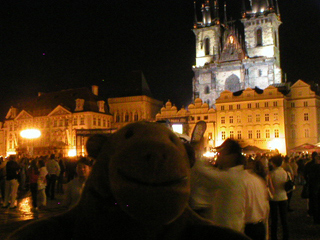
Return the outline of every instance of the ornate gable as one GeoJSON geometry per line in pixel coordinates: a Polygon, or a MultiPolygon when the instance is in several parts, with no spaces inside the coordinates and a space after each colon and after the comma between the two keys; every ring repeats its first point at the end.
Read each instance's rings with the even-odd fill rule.
{"type": "Polygon", "coordinates": [[[68,115],[72,113],[65,108],[60,105],[58,105],[52,112],[47,115],[49,116],[53,116],[68,115]]]}
{"type": "Polygon", "coordinates": [[[220,62],[229,61],[234,61],[241,60],[245,58],[245,54],[242,48],[235,35],[234,34],[230,34],[227,38],[225,45],[221,54],[220,61],[220,62]]]}
{"type": "Polygon", "coordinates": [[[29,119],[33,118],[33,116],[24,110],[23,110],[17,115],[16,120],[29,119]]]}

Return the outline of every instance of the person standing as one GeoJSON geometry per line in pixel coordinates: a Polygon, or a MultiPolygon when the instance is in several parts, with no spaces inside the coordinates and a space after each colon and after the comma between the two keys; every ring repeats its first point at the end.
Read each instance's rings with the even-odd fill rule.
{"type": "Polygon", "coordinates": [[[47,184],[46,175],[47,177],[48,172],[46,168],[44,160],[40,159],[38,162],[39,173],[38,182],[37,180],[38,190],[38,204],[39,208],[41,208],[46,207],[47,201],[47,199],[45,191],[47,184]]]}
{"type": "Polygon", "coordinates": [[[285,183],[288,179],[287,172],[281,167],[282,165],[283,159],[281,155],[276,155],[271,158],[270,161],[274,169],[270,173],[270,177],[273,184],[274,191],[271,199],[270,200],[270,207],[271,229],[271,240],[278,240],[277,234],[278,224],[278,214],[280,217],[282,228],[283,236],[283,240],[289,240],[289,234],[287,218],[287,205],[288,207],[287,200],[288,200],[287,193],[285,189],[285,183]]]}
{"type": "Polygon", "coordinates": [[[5,197],[3,205],[3,209],[8,207],[11,209],[18,207],[14,204],[16,204],[16,200],[18,191],[19,184],[18,180],[20,168],[19,164],[16,161],[16,156],[10,154],[9,159],[9,160],[6,165],[6,171],[5,192],[5,197]]]}
{"type": "Polygon", "coordinates": [[[76,205],[80,199],[84,185],[90,173],[91,169],[91,161],[86,158],[82,158],[77,162],[76,169],[77,177],[72,180],[66,185],[65,198],[64,197],[65,202],[64,205],[69,208],[70,208],[76,205]]]}
{"type": "MultiPolygon", "coordinates": [[[[312,184],[310,180],[310,175],[314,166],[315,166],[316,158],[318,155],[318,153],[317,152],[313,152],[311,155],[311,161],[308,161],[305,165],[304,169],[304,173],[303,173],[305,181],[305,185],[309,188],[309,192],[310,192],[310,184],[312,184]]],[[[311,195],[311,199],[309,193],[308,203],[308,208],[307,212],[309,216],[313,216],[314,210],[314,202],[311,195]]]]}
{"type": "Polygon", "coordinates": [[[34,158],[31,162],[31,165],[29,169],[28,170],[29,185],[31,193],[32,199],[32,207],[33,205],[32,211],[37,211],[38,207],[37,203],[38,187],[39,170],[38,169],[37,162],[34,158]]]}
{"type": "Polygon", "coordinates": [[[212,195],[211,205],[212,209],[209,219],[219,226],[227,227],[246,234],[253,239],[266,239],[266,232],[265,223],[267,219],[269,210],[267,191],[266,186],[262,179],[255,175],[244,169],[245,158],[242,154],[240,144],[232,139],[227,139],[221,146],[217,148],[219,155],[217,159],[215,167],[204,162],[196,162],[195,169],[202,177],[202,183],[207,185],[207,191],[211,191],[212,195]]]}
{"type": "Polygon", "coordinates": [[[59,164],[56,160],[55,158],[55,154],[52,154],[51,153],[50,158],[46,164],[47,172],[48,170],[47,179],[46,196],[52,200],[56,199],[55,198],[55,187],[57,179],[60,173],[60,168],[59,164]]]}

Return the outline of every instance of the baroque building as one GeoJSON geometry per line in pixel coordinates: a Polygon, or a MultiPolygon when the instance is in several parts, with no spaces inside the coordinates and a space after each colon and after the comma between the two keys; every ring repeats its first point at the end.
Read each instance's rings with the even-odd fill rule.
{"type": "Polygon", "coordinates": [[[243,31],[236,26],[235,21],[227,21],[226,3],[224,6],[224,17],[222,21],[220,18],[219,0],[214,1],[206,0],[201,9],[203,19],[199,22],[196,15],[193,31],[196,38],[196,62],[193,68],[194,73],[193,86],[193,99],[199,98],[213,107],[216,100],[225,89],[234,92],[244,89],[257,87],[263,89],[273,84],[277,84],[281,83],[281,76],[279,42],[279,27],[281,23],[279,11],[276,0],[249,0],[243,1],[241,12],[242,16],[241,22],[243,27],[243,31]]]}
{"type": "Polygon", "coordinates": [[[287,154],[290,149],[305,143],[315,144],[320,141],[320,98],[317,91],[312,89],[310,85],[300,80],[299,80],[291,86],[282,84],[276,87],[271,85],[263,90],[258,88],[249,88],[235,92],[226,90],[221,93],[220,97],[216,99],[215,109],[210,107],[207,103],[198,98],[185,109],[178,110],[169,100],[156,116],[156,120],[161,121],[168,120],[170,125],[181,124],[183,127],[183,133],[191,136],[193,130],[195,125],[198,121],[205,121],[208,126],[204,135],[204,148],[208,150],[212,149],[222,144],[225,139],[230,138],[236,139],[244,147],[249,145],[258,147],[267,150],[273,150],[277,149],[281,154],[287,154]]]}

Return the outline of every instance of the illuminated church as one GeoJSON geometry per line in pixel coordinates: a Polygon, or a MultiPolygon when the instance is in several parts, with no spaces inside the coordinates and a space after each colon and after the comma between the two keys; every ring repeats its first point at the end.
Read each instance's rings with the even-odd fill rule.
{"type": "Polygon", "coordinates": [[[196,63],[193,67],[194,74],[193,85],[193,100],[200,98],[210,106],[214,105],[216,100],[225,89],[234,92],[248,88],[256,88],[264,89],[269,86],[281,83],[282,76],[280,65],[279,34],[279,27],[281,23],[277,0],[242,0],[242,9],[241,10],[243,30],[239,30],[234,21],[228,21],[226,3],[223,10],[224,19],[220,19],[221,11],[218,0],[211,1],[207,0],[201,6],[202,19],[199,23],[195,8],[195,20],[193,32],[196,38],[196,63]]]}

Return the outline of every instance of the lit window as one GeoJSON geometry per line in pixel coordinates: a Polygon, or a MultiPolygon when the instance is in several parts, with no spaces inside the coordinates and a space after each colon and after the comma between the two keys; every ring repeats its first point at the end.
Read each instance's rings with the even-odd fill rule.
{"type": "Polygon", "coordinates": [[[268,128],[266,131],[266,138],[270,138],[270,130],[268,128]]]}
{"type": "Polygon", "coordinates": [[[224,106],[221,106],[221,110],[224,110],[225,109],[224,106]]]}
{"type": "Polygon", "coordinates": [[[309,120],[308,113],[304,113],[304,121],[308,121],[309,120]]]}
{"type": "Polygon", "coordinates": [[[252,122],[252,115],[248,115],[248,122],[252,122]]]}
{"type": "Polygon", "coordinates": [[[225,124],[225,117],[221,117],[221,124],[225,124]]]}
{"type": "Polygon", "coordinates": [[[278,113],[274,113],[274,121],[278,121],[279,120],[278,113]]]}
{"type": "Polygon", "coordinates": [[[234,131],[230,131],[230,138],[233,139],[234,137],[234,131]]]}
{"type": "Polygon", "coordinates": [[[96,123],[96,118],[93,118],[93,124],[95,127],[96,123]]]}
{"type": "Polygon", "coordinates": [[[241,105],[239,104],[237,104],[237,109],[240,109],[241,107],[241,105]]]}
{"type": "Polygon", "coordinates": [[[73,125],[77,125],[77,118],[75,116],[73,123],[73,125]]]}
{"type": "Polygon", "coordinates": [[[84,121],[84,117],[82,115],[80,118],[80,125],[84,125],[85,124],[84,121]]]}
{"type": "Polygon", "coordinates": [[[274,130],[275,138],[279,138],[279,130],[277,129],[274,130]]]}
{"type": "Polygon", "coordinates": [[[273,104],[274,107],[277,107],[277,101],[274,101],[273,104]]]}
{"type": "Polygon", "coordinates": [[[233,116],[229,116],[229,123],[233,123],[233,116]]]}
{"type": "Polygon", "coordinates": [[[261,138],[261,132],[262,131],[258,130],[256,132],[256,138],[259,139],[261,138]]]}
{"type": "Polygon", "coordinates": [[[256,108],[259,108],[259,103],[254,104],[256,105],[256,108]]]}
{"type": "Polygon", "coordinates": [[[265,121],[269,121],[269,114],[265,114],[265,121]]]}
{"type": "Polygon", "coordinates": [[[248,139],[252,139],[253,135],[252,130],[248,130],[248,139]]]}
{"type": "Polygon", "coordinates": [[[101,120],[102,119],[98,118],[98,126],[101,126],[101,120]]]}
{"type": "Polygon", "coordinates": [[[204,116],[204,120],[208,120],[208,116],[204,116]]]}
{"type": "Polygon", "coordinates": [[[260,122],[260,114],[256,114],[256,122],[260,122]]]}
{"type": "Polygon", "coordinates": [[[237,131],[237,138],[240,139],[241,139],[241,131],[237,131]]]}
{"type": "Polygon", "coordinates": [[[229,110],[233,110],[233,105],[229,105],[229,110]]]}
{"type": "Polygon", "coordinates": [[[265,107],[268,107],[268,102],[265,102],[264,106],[265,104],[265,107]]]}
{"type": "Polygon", "coordinates": [[[249,108],[251,108],[251,103],[248,103],[247,106],[249,108]]]}
{"type": "Polygon", "coordinates": [[[226,135],[225,131],[222,131],[221,134],[222,140],[225,140],[226,136],[226,135]]]}
{"type": "Polygon", "coordinates": [[[304,101],[304,107],[307,107],[308,106],[308,102],[306,101],[304,101]]]}
{"type": "Polygon", "coordinates": [[[103,119],[103,127],[106,127],[106,119],[103,119]]]}

